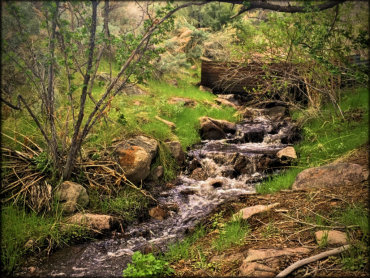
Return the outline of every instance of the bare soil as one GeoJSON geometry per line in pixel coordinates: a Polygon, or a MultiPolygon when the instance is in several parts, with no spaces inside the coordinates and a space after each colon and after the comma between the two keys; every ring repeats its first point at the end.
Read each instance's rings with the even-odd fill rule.
{"type": "MultiPolygon", "coordinates": [[[[325,228],[317,225],[316,219],[320,217],[324,221],[321,225],[335,226],[335,230],[347,232],[351,243],[356,246],[361,245],[367,250],[366,243],[369,239],[364,237],[359,227],[345,228],[339,223],[335,223],[335,216],[348,207],[361,205],[369,211],[369,188],[368,181],[365,182],[332,188],[324,188],[307,191],[295,191],[287,190],[267,195],[250,195],[243,197],[240,201],[225,205],[220,209],[225,211],[225,216],[229,217],[242,208],[261,204],[266,205],[278,202],[279,206],[267,212],[253,216],[248,221],[251,232],[247,235],[244,244],[219,253],[211,248],[211,241],[217,236],[217,232],[212,232],[196,244],[201,244],[204,248],[208,263],[207,267],[197,268],[196,262],[191,260],[182,260],[172,265],[178,276],[240,276],[239,269],[249,249],[274,249],[302,247],[308,248],[312,251],[308,254],[286,257],[281,257],[266,264],[280,272],[298,260],[309,257],[333,248],[328,246],[320,247],[316,242],[314,232],[325,228]]],[[[341,255],[330,257],[305,265],[291,273],[288,277],[369,277],[369,267],[368,252],[364,252],[366,264],[362,269],[354,271],[344,270],[340,261],[341,255]]],[[[369,145],[366,145],[335,162],[347,162],[360,164],[368,169],[368,157],[369,145]]]]}

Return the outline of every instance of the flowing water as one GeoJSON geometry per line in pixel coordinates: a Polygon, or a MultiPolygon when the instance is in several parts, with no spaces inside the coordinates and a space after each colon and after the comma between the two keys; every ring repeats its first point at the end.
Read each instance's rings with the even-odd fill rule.
{"type": "Polygon", "coordinates": [[[143,250],[147,247],[153,245],[164,251],[168,244],[180,238],[221,204],[238,198],[242,195],[254,193],[256,184],[262,180],[271,172],[271,168],[278,167],[280,162],[276,157],[276,153],[287,145],[292,137],[292,125],[287,119],[272,120],[261,110],[254,110],[255,116],[252,121],[245,119],[238,124],[235,134],[227,134],[227,139],[217,140],[204,140],[188,153],[189,168],[177,179],[177,185],[172,188],[162,192],[158,198],[161,204],[168,207],[176,205],[177,209],[169,212],[170,216],[163,220],[150,219],[146,222],[128,227],[122,236],[82,244],[65,248],[56,252],[37,269],[37,276],[57,277],[61,276],[76,277],[88,276],[101,277],[122,276],[122,271],[130,260],[132,253],[138,250],[143,250]],[[203,180],[196,179],[194,172],[203,172],[203,180]]]}

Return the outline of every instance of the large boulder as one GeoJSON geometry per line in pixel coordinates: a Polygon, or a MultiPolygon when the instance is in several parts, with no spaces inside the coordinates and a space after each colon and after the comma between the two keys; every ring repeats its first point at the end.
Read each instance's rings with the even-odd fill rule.
{"type": "Polygon", "coordinates": [[[81,213],[77,213],[67,219],[67,222],[73,224],[81,225],[86,227],[94,231],[98,232],[102,232],[109,231],[113,229],[118,227],[118,222],[116,219],[109,215],[105,215],[86,213],[87,214],[81,213]]]}
{"type": "Polygon", "coordinates": [[[139,183],[148,177],[150,173],[150,166],[152,161],[156,155],[158,148],[158,144],[156,140],[143,136],[137,136],[130,139],[123,143],[118,145],[116,152],[119,162],[127,178],[134,183],[139,183]]]}
{"type": "Polygon", "coordinates": [[[202,117],[198,120],[200,120],[200,134],[203,140],[217,140],[221,139],[226,138],[226,133],[230,133],[234,134],[236,130],[236,124],[229,122],[225,120],[218,120],[208,117],[202,117]]]}
{"type": "Polygon", "coordinates": [[[89,202],[89,198],[86,189],[82,186],[80,184],[69,181],[65,181],[60,185],[55,194],[55,196],[61,204],[62,209],[65,214],[70,214],[74,212],[78,209],[83,208],[87,206],[89,202]]]}
{"type": "Polygon", "coordinates": [[[170,142],[166,142],[166,144],[168,147],[172,155],[176,160],[179,165],[181,165],[184,163],[185,159],[185,154],[182,149],[181,143],[178,141],[168,141],[170,142]]]}
{"type": "Polygon", "coordinates": [[[326,187],[332,187],[336,186],[352,184],[361,182],[367,179],[368,174],[363,167],[357,164],[349,163],[340,163],[336,164],[331,164],[319,167],[310,168],[303,171],[297,176],[295,181],[292,186],[292,189],[296,190],[299,189],[304,189],[326,187]]]}

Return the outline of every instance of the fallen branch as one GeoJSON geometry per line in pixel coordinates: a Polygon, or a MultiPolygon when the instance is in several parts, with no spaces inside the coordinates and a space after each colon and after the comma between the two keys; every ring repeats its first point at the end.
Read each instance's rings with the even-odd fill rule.
{"type": "Polygon", "coordinates": [[[309,263],[314,262],[323,258],[341,253],[349,249],[351,245],[343,245],[343,246],[327,251],[321,253],[314,256],[312,256],[308,258],[300,260],[291,265],[287,268],[285,269],[276,276],[276,278],[285,277],[292,272],[298,268],[309,263]]]}
{"type": "Polygon", "coordinates": [[[333,226],[323,225],[315,224],[303,221],[300,220],[289,216],[285,214],[281,213],[281,215],[290,219],[294,222],[302,224],[307,225],[318,228],[325,228],[336,229],[340,229],[351,228],[358,227],[358,225],[354,225],[346,226],[345,225],[341,226],[333,226]]]}

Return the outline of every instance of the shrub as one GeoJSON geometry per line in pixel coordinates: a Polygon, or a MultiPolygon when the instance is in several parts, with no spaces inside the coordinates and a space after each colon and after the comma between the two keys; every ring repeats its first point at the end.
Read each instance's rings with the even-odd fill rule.
{"type": "Polygon", "coordinates": [[[123,277],[136,277],[159,276],[167,276],[173,273],[175,271],[167,265],[169,264],[163,260],[155,258],[155,256],[151,253],[145,255],[138,251],[133,254],[132,259],[132,263],[129,263],[126,268],[123,272],[123,277]]]}

